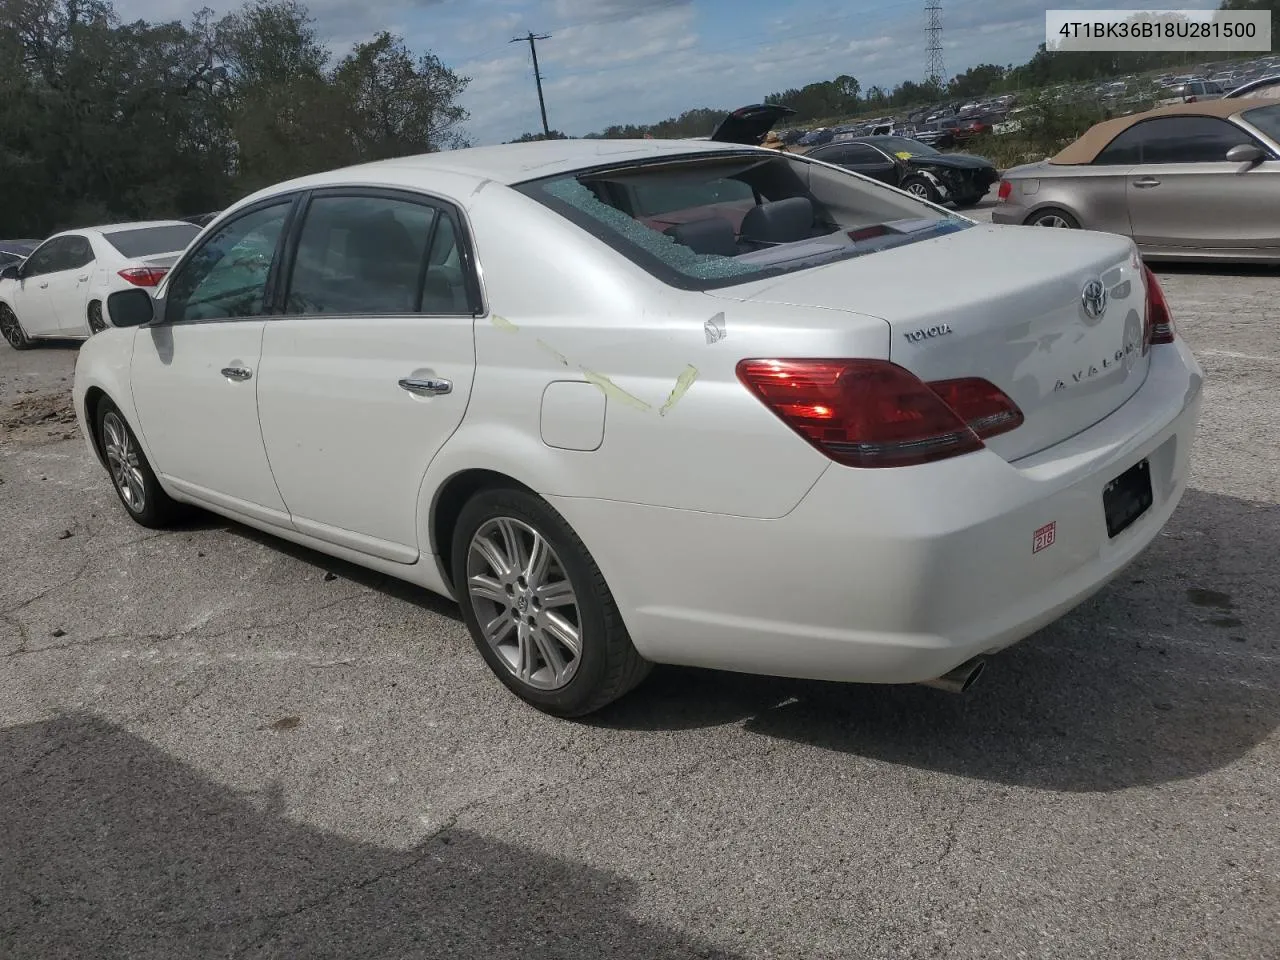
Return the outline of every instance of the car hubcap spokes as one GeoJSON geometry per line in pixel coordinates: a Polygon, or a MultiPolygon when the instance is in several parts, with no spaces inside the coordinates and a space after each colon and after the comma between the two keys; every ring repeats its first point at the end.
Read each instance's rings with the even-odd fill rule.
{"type": "Polygon", "coordinates": [[[926,197],[927,193],[926,189],[922,184],[914,183],[908,187],[909,192],[918,197],[926,197]]]}
{"type": "Polygon", "coordinates": [[[109,467],[118,490],[127,507],[134,512],[141,512],[145,505],[145,489],[137,452],[124,425],[115,413],[108,413],[103,419],[104,440],[109,467]]]}
{"type": "Polygon", "coordinates": [[[18,346],[21,342],[21,335],[16,317],[12,312],[6,309],[0,312],[0,331],[11,345],[18,346]]]}
{"type": "Polygon", "coordinates": [[[1058,228],[1069,228],[1065,219],[1056,215],[1050,215],[1039,220],[1038,225],[1043,227],[1058,228]]]}
{"type": "Polygon", "coordinates": [[[486,641],[517,680],[541,690],[557,690],[570,682],[578,669],[581,651],[581,620],[575,592],[555,551],[541,534],[520,520],[503,517],[488,521],[474,534],[467,557],[467,593],[486,641]]]}

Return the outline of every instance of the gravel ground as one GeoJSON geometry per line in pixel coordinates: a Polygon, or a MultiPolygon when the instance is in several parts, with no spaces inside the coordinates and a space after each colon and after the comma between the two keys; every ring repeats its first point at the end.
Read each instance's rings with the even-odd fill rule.
{"type": "Polygon", "coordinates": [[[630,698],[584,723],[555,722],[520,705],[488,674],[449,603],[208,516],[164,535],[132,526],[65,415],[74,347],[0,353],[0,810],[0,955],[6,958],[617,957],[1275,958],[1280,955],[1280,638],[1280,445],[1276,270],[1162,270],[1179,325],[1209,374],[1191,488],[1167,531],[1124,577],[1068,617],[997,658],[966,698],[920,688],[838,686],[662,668],[630,698]]]}

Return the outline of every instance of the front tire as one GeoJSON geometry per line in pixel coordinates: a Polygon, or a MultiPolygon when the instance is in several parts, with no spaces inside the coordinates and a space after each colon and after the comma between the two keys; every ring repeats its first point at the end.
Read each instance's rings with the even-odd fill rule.
{"type": "Polygon", "coordinates": [[[454,532],[451,561],[455,591],[466,623],[479,652],[500,680],[521,699],[543,712],[562,717],[577,717],[596,711],[630,691],[646,677],[652,666],[636,652],[605,579],[584,545],[560,514],[541,498],[517,488],[496,487],[479,491],[462,509],[454,532]]]}
{"type": "Polygon", "coordinates": [[[14,350],[24,350],[31,349],[34,345],[25,333],[17,316],[7,304],[0,304],[0,333],[14,350]]]}
{"type": "Polygon", "coordinates": [[[937,204],[941,202],[941,197],[937,190],[929,180],[922,176],[909,176],[902,181],[901,188],[915,197],[937,204]]]}
{"type": "Polygon", "coordinates": [[[142,526],[155,529],[165,529],[177,518],[181,510],[180,505],[164,492],[138,443],[136,436],[117,407],[105,398],[98,406],[95,417],[95,428],[117,495],[131,518],[142,526]]]}

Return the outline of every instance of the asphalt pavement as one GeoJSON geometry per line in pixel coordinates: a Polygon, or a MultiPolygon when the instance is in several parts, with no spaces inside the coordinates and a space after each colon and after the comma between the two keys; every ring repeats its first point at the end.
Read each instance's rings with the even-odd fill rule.
{"type": "Polygon", "coordinates": [[[662,668],[625,700],[583,723],[551,720],[518,703],[486,670],[450,603],[207,515],[166,534],[134,527],[65,415],[75,347],[0,353],[0,955],[6,958],[688,958],[1275,958],[1280,956],[1280,444],[1280,270],[1187,268],[1160,270],[1180,327],[1209,375],[1190,489],[1167,530],[1122,578],[1069,616],[991,661],[981,682],[964,698],[928,689],[831,685],[662,668]]]}

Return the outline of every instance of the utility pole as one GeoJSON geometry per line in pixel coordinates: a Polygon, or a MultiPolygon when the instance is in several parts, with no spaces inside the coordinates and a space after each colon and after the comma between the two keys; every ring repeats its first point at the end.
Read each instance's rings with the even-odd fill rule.
{"type": "Polygon", "coordinates": [[[529,42],[532,58],[543,127],[545,138],[550,138],[550,128],[548,122],[542,86],[542,78],[540,74],[536,50],[536,41],[551,39],[550,35],[535,35],[531,30],[526,37],[519,37],[512,39],[510,43],[518,43],[529,42]]]}

